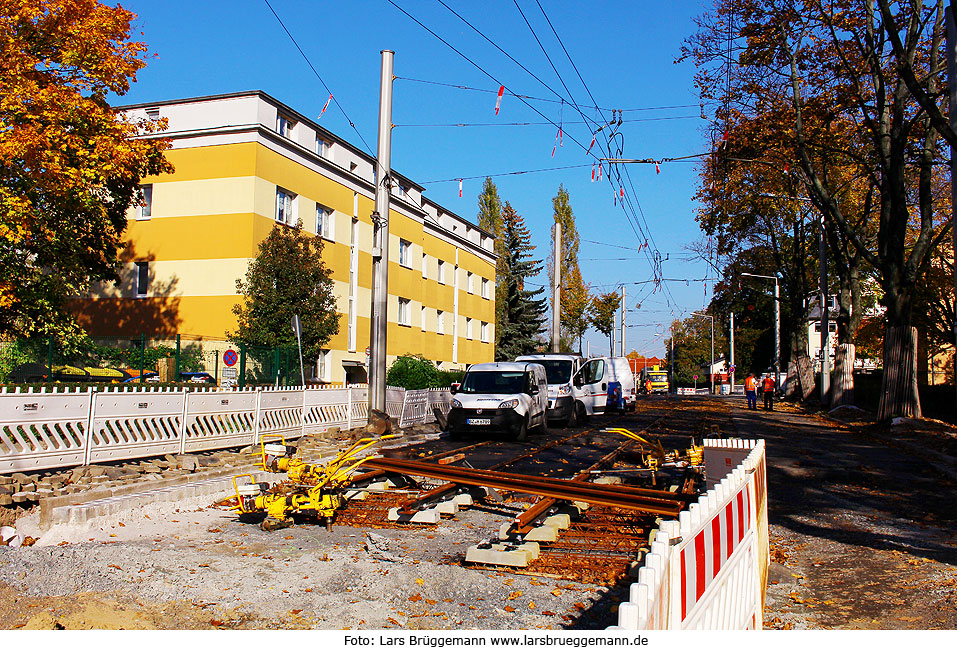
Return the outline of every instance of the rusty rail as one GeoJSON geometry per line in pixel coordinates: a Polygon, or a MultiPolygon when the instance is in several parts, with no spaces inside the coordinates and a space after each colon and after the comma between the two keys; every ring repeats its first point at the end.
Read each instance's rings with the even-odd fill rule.
{"type": "Polygon", "coordinates": [[[675,518],[686,505],[683,495],[670,492],[619,486],[605,486],[579,481],[571,481],[484,470],[470,469],[455,466],[394,459],[376,458],[364,462],[363,466],[382,471],[441,479],[459,484],[492,487],[498,489],[571,501],[582,501],[593,504],[620,508],[675,518]]]}

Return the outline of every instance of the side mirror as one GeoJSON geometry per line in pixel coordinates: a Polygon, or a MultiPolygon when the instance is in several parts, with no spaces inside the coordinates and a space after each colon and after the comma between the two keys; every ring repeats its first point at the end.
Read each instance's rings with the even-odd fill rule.
{"type": "Polygon", "coordinates": [[[581,374],[576,374],[573,379],[573,384],[574,384],[576,388],[581,388],[583,384],[583,379],[581,374]]]}

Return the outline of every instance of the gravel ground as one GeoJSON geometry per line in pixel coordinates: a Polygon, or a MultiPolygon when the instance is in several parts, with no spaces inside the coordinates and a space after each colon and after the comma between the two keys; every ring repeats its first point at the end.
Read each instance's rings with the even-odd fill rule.
{"type": "MultiPolygon", "coordinates": [[[[467,546],[493,537],[507,517],[478,506],[429,529],[358,529],[339,525],[331,532],[311,523],[267,534],[206,500],[177,506],[160,504],[83,527],[62,526],[46,534],[37,546],[14,549],[0,546],[0,628],[124,628],[514,629],[603,628],[616,622],[615,605],[625,595],[626,583],[614,588],[462,566],[467,546]]],[[[926,422],[911,424],[906,436],[862,422],[847,425],[782,404],[773,414],[746,411],[742,399],[668,398],[649,403],[657,409],[676,404],[683,415],[695,414],[696,430],[722,437],[763,437],[767,440],[770,532],[772,556],[764,627],[780,629],[957,629],[957,509],[953,504],[954,481],[947,457],[936,456],[936,450],[953,453],[952,427],[926,422]]],[[[29,515],[18,523],[27,535],[37,517],[29,515]]]]}

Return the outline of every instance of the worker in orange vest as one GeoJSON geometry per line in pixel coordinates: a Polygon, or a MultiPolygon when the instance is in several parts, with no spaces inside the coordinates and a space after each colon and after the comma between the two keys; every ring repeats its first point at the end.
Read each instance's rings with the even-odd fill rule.
{"type": "Polygon", "coordinates": [[[773,410],[773,405],[774,395],[776,388],[776,383],[773,373],[768,373],[763,380],[764,404],[765,410],[773,410]]]}
{"type": "Polygon", "coordinates": [[[753,410],[757,410],[757,398],[756,396],[757,384],[753,371],[746,377],[744,386],[749,409],[753,410]]]}

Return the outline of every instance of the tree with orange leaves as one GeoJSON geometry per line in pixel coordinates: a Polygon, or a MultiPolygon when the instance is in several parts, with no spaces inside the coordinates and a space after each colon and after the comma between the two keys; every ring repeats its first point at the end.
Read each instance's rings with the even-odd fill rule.
{"type": "Polygon", "coordinates": [[[138,185],[141,177],[173,170],[163,154],[169,142],[144,137],[166,126],[158,122],[134,122],[116,113],[107,102],[108,94],[125,95],[138,70],[145,65],[147,45],[129,39],[130,24],[136,15],[120,7],[108,7],[94,0],[0,0],[0,336],[9,337],[43,334],[76,335],[80,331],[65,308],[66,298],[83,294],[95,280],[116,280],[116,264],[128,208],[142,200],[138,185]]]}

